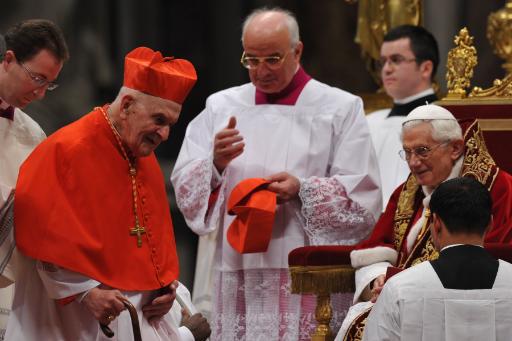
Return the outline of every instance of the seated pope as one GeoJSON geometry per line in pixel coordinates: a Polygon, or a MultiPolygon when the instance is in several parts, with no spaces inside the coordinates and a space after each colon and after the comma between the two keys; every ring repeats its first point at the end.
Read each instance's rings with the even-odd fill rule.
{"type": "Polygon", "coordinates": [[[451,113],[444,108],[436,105],[423,105],[411,111],[403,123],[401,137],[403,149],[399,153],[407,164],[411,172],[406,181],[394,191],[384,212],[376,224],[370,237],[359,244],[356,250],[351,252],[351,265],[356,269],[354,303],[350,309],[335,340],[361,340],[367,318],[384,285],[387,268],[392,266],[404,269],[428,260],[435,260],[439,254],[433,244],[428,227],[432,219],[427,215],[430,197],[440,183],[458,177],[472,177],[484,185],[490,192],[493,203],[492,209],[493,223],[485,238],[486,243],[493,242],[500,243],[509,242],[512,238],[512,176],[498,167],[486,148],[482,133],[476,121],[465,125],[464,130],[451,113]]]}
{"type": "Polygon", "coordinates": [[[496,258],[483,247],[485,233],[492,224],[492,198],[486,187],[472,177],[460,177],[446,181],[439,185],[431,197],[429,207],[432,222],[429,226],[432,240],[439,253],[439,258],[406,269],[387,281],[367,320],[363,337],[364,341],[384,340],[388,341],[411,340],[509,340],[512,333],[512,264],[496,258]]]}

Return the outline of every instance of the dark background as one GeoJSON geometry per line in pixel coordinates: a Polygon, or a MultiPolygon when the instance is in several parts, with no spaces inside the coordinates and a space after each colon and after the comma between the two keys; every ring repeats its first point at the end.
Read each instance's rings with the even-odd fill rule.
{"type": "MultiPolygon", "coordinates": [[[[1,0],[0,5],[0,32],[4,32],[11,25],[21,20],[31,18],[45,18],[55,21],[63,30],[70,49],[71,59],[65,66],[59,78],[60,87],[55,92],[49,92],[43,101],[31,104],[26,110],[42,127],[48,135],[90,111],[93,107],[113,100],[122,84],[124,55],[135,47],[143,45],[162,52],[166,56],[172,55],[188,59],[196,66],[198,81],[184,105],[179,123],[172,129],[170,139],[158,148],[157,153],[166,177],[181,265],[181,280],[192,289],[197,237],[188,229],[176,207],[168,178],[182,141],[187,123],[202,110],[206,97],[215,91],[248,82],[247,71],[240,66],[239,60],[242,53],[240,38],[242,20],[252,9],[263,6],[279,6],[290,10],[296,14],[301,30],[301,39],[305,46],[302,63],[308,73],[318,80],[357,94],[375,92],[377,87],[365,69],[358,45],[354,43],[357,19],[357,4],[350,4],[343,0],[293,0],[271,1],[239,0],[193,0],[181,1],[159,0],[52,0],[21,0],[11,1],[1,0]]],[[[494,55],[485,35],[488,14],[503,7],[506,1],[456,0],[424,0],[424,25],[433,32],[439,42],[442,61],[437,78],[443,90],[446,56],[449,49],[453,47],[453,38],[463,26],[467,26],[475,40],[479,61],[472,84],[484,87],[491,86],[494,78],[502,78],[501,61],[494,55]]]]}

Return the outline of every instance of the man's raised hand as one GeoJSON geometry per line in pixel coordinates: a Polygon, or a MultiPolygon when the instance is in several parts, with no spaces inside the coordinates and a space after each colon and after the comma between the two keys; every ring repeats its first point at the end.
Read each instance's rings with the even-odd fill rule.
{"type": "Polygon", "coordinates": [[[213,162],[219,173],[222,173],[229,163],[235,158],[242,154],[244,149],[243,137],[239,133],[239,131],[235,129],[236,125],[236,117],[230,117],[228,124],[225,128],[221,130],[215,135],[214,144],[214,155],[213,162]]]}

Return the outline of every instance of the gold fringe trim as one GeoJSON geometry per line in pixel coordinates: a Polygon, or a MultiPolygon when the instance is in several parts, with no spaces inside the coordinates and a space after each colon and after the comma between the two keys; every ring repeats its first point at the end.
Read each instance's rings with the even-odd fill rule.
{"type": "Polygon", "coordinates": [[[291,292],[295,294],[301,294],[305,293],[314,294],[325,294],[347,292],[355,292],[355,269],[348,265],[338,265],[336,266],[294,266],[289,268],[291,277],[291,292]]]}

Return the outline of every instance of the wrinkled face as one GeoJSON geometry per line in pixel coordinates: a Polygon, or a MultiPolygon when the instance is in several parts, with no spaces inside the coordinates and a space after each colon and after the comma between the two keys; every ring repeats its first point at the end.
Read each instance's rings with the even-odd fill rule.
{"type": "Polygon", "coordinates": [[[302,44],[300,41],[293,49],[290,42],[290,36],[287,28],[284,23],[277,24],[272,20],[260,20],[256,17],[249,25],[246,30],[243,39],[243,45],[246,57],[257,57],[280,56],[284,59],[280,67],[274,70],[269,68],[266,63],[261,63],[258,67],[248,70],[251,81],[260,91],[267,93],[276,93],[284,89],[291,81],[298,67],[302,51],[302,44]]]}
{"type": "Polygon", "coordinates": [[[413,151],[407,161],[409,168],[419,184],[425,186],[436,187],[449,176],[455,162],[463,152],[463,145],[462,141],[454,141],[443,143],[445,141],[435,141],[432,137],[432,128],[430,124],[426,122],[406,129],[403,133],[402,139],[403,149],[407,151],[411,151],[418,150],[418,148],[426,147],[430,149],[427,157],[420,157],[413,151]]]}
{"type": "Polygon", "coordinates": [[[381,61],[381,76],[386,93],[395,100],[399,100],[416,94],[430,87],[430,61],[425,61],[419,64],[416,62],[414,54],[410,47],[410,42],[409,38],[402,38],[397,40],[382,43],[380,55],[381,61]],[[425,64],[429,64],[428,68],[425,64]]]}
{"type": "Polygon", "coordinates": [[[120,116],[119,131],[122,141],[128,147],[133,157],[144,157],[150,155],[162,141],[167,141],[170,131],[170,129],[178,120],[181,109],[181,105],[171,101],[160,99],[147,95],[141,98],[136,99],[128,95],[123,98],[121,105],[122,108],[120,116]]]}
{"type": "Polygon", "coordinates": [[[63,66],[63,62],[59,60],[47,50],[43,49],[38,52],[33,58],[20,63],[16,58],[14,52],[10,50],[6,51],[5,57],[1,65],[5,72],[5,83],[2,84],[3,89],[0,90],[0,97],[10,104],[16,107],[23,108],[34,100],[40,100],[45,96],[49,83],[56,80],[63,66]],[[42,79],[48,82],[42,85],[36,81],[42,79]]]}

